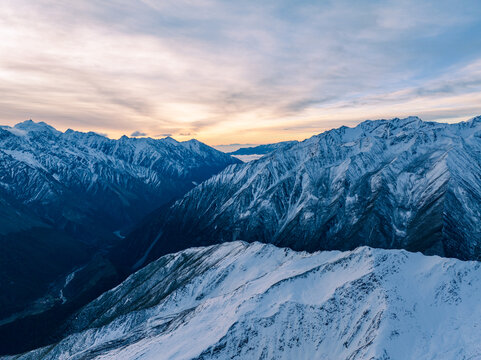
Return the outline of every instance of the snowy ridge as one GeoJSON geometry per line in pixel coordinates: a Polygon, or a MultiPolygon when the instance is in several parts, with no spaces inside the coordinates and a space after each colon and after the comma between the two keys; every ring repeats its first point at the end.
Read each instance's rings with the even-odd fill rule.
{"type": "MultiPolygon", "coordinates": [[[[111,233],[138,220],[144,215],[168,201],[182,195],[193,187],[193,182],[199,183],[228,166],[239,161],[195,140],[180,143],[172,139],[130,138],[125,136],[116,141],[92,132],[86,133],[69,130],[63,133],[42,122],[38,123],[29,120],[11,127],[5,126],[0,127],[0,192],[25,204],[37,212],[44,221],[66,228],[78,228],[88,224],[91,228],[102,217],[101,222],[106,225],[105,232],[111,233]]],[[[94,230],[90,236],[95,236],[94,230]]]]}
{"type": "Polygon", "coordinates": [[[258,243],[233,242],[209,247],[191,249],[162,257],[131,276],[119,286],[104,294],[73,316],[68,328],[71,334],[57,344],[13,358],[18,359],[214,359],[450,359],[473,359],[481,356],[479,332],[481,325],[481,267],[479,262],[466,262],[398,250],[383,250],[364,247],[348,252],[331,251],[308,254],[258,243]]]}
{"type": "Polygon", "coordinates": [[[228,166],[240,162],[227,155],[196,141],[178,142],[172,139],[128,138],[113,140],[92,132],[84,133],[68,130],[63,133],[42,122],[25,121],[13,127],[4,126],[0,127],[0,268],[0,354],[19,353],[47,344],[55,336],[60,336],[55,331],[68,315],[117,284],[131,272],[120,274],[109,258],[109,251],[123,241],[123,235],[148,214],[168,202],[180,197],[199,183],[228,166]],[[32,332],[38,335],[24,337],[32,332]],[[75,276],[69,277],[77,269],[75,276]]]}
{"type": "Polygon", "coordinates": [[[227,168],[191,191],[173,205],[145,235],[144,240],[148,244],[161,230],[163,234],[156,252],[158,256],[174,250],[170,244],[174,238],[185,247],[237,240],[266,242],[307,251],[338,249],[347,250],[364,245],[386,248],[399,248],[465,259],[481,259],[481,121],[481,117],[457,124],[425,122],[415,116],[404,119],[366,121],[353,128],[343,127],[328,131],[287,148],[282,148],[255,161],[227,168]]]}

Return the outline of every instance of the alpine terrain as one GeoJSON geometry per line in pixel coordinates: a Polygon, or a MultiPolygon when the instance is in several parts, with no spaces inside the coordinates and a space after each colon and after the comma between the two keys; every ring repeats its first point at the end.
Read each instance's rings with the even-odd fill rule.
{"type": "Polygon", "coordinates": [[[481,1],[354,1],[230,1],[212,0],[70,1],[0,0],[0,125],[0,172],[0,360],[481,360],[481,1]],[[33,118],[14,125],[11,118],[33,118]]]}
{"type": "Polygon", "coordinates": [[[386,250],[363,247],[348,252],[330,251],[311,253],[299,252],[258,243],[233,242],[210,247],[194,248],[162,257],[131,276],[119,286],[107,292],[83,308],[71,318],[66,327],[67,337],[55,344],[11,359],[283,359],[476,359],[481,357],[479,330],[481,323],[481,268],[479,262],[468,262],[412,253],[402,250],[386,250]]]}
{"type": "MultiPolygon", "coordinates": [[[[38,218],[30,221],[34,226],[41,222],[63,229],[87,242],[104,241],[106,235],[114,236],[113,231],[126,229],[154,209],[182,195],[199,183],[228,166],[240,162],[231,157],[195,140],[179,142],[171,138],[160,139],[123,137],[113,140],[92,132],[86,133],[69,130],[63,133],[42,122],[38,123],[29,120],[11,127],[0,127],[0,188],[6,203],[11,199],[27,207],[38,218]]],[[[28,224],[19,224],[19,228],[25,228],[28,224]]],[[[0,231],[7,232],[9,228],[5,227],[0,231]]]]}
{"type": "Polygon", "coordinates": [[[60,132],[43,122],[37,123],[30,120],[11,127],[4,126],[0,128],[0,353],[24,350],[38,345],[28,343],[50,336],[48,329],[72,311],[118,283],[121,279],[108,257],[109,248],[114,247],[129,230],[151,211],[181,196],[201,182],[229,165],[241,162],[195,140],[178,142],[171,138],[159,139],[122,137],[118,141],[93,133],[83,133],[71,130],[60,132]]]}
{"type": "MultiPolygon", "coordinates": [[[[288,144],[252,162],[226,165],[237,161],[215,151],[225,169],[196,186],[193,179],[185,180],[186,195],[173,202],[167,202],[138,222],[124,239],[120,236],[92,257],[91,245],[81,240],[76,232],[50,227],[73,240],[47,233],[39,244],[36,237],[30,238],[27,254],[40,254],[49,261],[66,243],[73,260],[63,258],[39,264],[55,264],[53,269],[39,267],[38,277],[50,279],[36,290],[36,298],[29,295],[32,267],[6,266],[5,303],[18,307],[0,322],[2,353],[21,359],[313,359],[438,359],[465,359],[481,357],[479,334],[481,314],[481,262],[481,248],[481,116],[456,125],[428,122],[412,117],[404,119],[366,121],[354,128],[341,127],[300,142],[288,144]],[[24,302],[17,305],[19,283],[24,291],[24,302]]],[[[173,140],[131,139],[110,140],[96,134],[60,133],[43,124],[28,124],[5,130],[19,137],[30,137],[22,127],[28,125],[59,137],[51,146],[71,137],[73,142],[89,144],[84,160],[101,174],[126,171],[125,175],[106,179],[105,184],[119,183],[106,189],[121,199],[131,199],[118,189],[129,188],[130,171],[148,164],[146,175],[166,156],[163,152],[155,162],[137,154],[157,146],[182,152],[192,150],[196,157],[205,146],[197,142],[178,143],[173,140]]],[[[26,219],[24,227],[43,228],[37,222],[49,223],[31,206],[12,193],[4,198],[4,212],[26,219]]],[[[15,241],[5,242],[10,252],[4,256],[6,263],[24,255],[16,246],[29,238],[19,230],[15,241]]],[[[189,168],[192,160],[180,158],[169,170],[189,168]]],[[[38,159],[43,168],[35,170],[48,178],[54,171],[38,159]]],[[[134,201],[124,205],[126,215],[134,201]]],[[[74,160],[66,166],[76,169],[74,160]]]]}
{"type": "Polygon", "coordinates": [[[481,259],[481,117],[455,124],[425,122],[415,116],[404,119],[366,121],[353,128],[343,127],[325,132],[299,143],[273,152],[255,161],[229,167],[192,190],[148,223],[134,230],[126,240],[119,258],[131,260],[126,266],[132,266],[141,259],[146,263],[164,254],[191,247],[237,240],[265,242],[298,250],[350,250],[363,245],[381,248],[399,248],[461,259],[481,259]]]}

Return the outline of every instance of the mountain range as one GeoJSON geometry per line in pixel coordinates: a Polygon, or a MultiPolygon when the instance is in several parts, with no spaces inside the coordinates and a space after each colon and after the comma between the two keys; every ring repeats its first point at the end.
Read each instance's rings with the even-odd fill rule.
{"type": "Polygon", "coordinates": [[[57,343],[11,359],[34,360],[77,359],[372,359],[474,359],[480,356],[479,330],[481,314],[481,268],[479,262],[469,262],[411,253],[403,250],[386,250],[363,247],[347,252],[327,251],[310,254],[258,243],[231,242],[210,247],[194,248],[162,257],[131,276],[119,286],[107,292],[83,308],[68,321],[65,333],[70,334],[57,343]]]}
{"type": "Polygon", "coordinates": [[[194,140],[179,143],[172,139],[109,139],[94,133],[60,132],[43,123],[28,122],[0,129],[0,189],[2,246],[1,287],[3,311],[0,321],[0,353],[11,354],[36,349],[14,358],[30,359],[85,358],[144,359],[166,357],[183,359],[304,358],[375,359],[434,358],[466,359],[481,356],[478,333],[480,315],[481,205],[481,116],[456,124],[426,122],[416,117],[401,119],[365,121],[352,128],[340,127],[301,141],[273,146],[259,159],[244,163],[194,140]]]}
{"type": "MultiPolygon", "coordinates": [[[[4,195],[2,200],[14,199],[27,207],[37,217],[36,221],[63,229],[88,243],[114,236],[113,231],[126,229],[154,209],[182,195],[199,183],[231,164],[240,163],[231,157],[195,140],[179,142],[171,138],[160,139],[123,137],[113,140],[92,132],[86,133],[69,130],[61,132],[42,122],[38,123],[29,120],[11,127],[0,127],[0,189],[4,195]]],[[[28,226],[22,220],[21,228],[28,226]]],[[[2,232],[10,230],[3,227],[2,232]]]]}
{"type": "Polygon", "coordinates": [[[55,311],[55,316],[50,312],[59,307],[78,307],[120,281],[106,254],[134,225],[155,209],[181,196],[204,180],[228,166],[241,162],[196,140],[178,142],[171,138],[159,139],[122,137],[116,141],[92,132],[84,133],[71,130],[60,132],[45,123],[28,120],[13,127],[0,126],[0,244],[2,248],[0,260],[0,334],[6,341],[0,345],[15,346],[15,341],[7,340],[18,333],[33,331],[34,325],[29,319],[36,316],[35,324],[45,323],[45,318],[54,319],[60,311],[55,311]]]}
{"type": "Polygon", "coordinates": [[[277,150],[255,161],[229,167],[196,187],[151,221],[131,233],[122,248],[124,254],[128,253],[131,263],[142,257],[152,260],[162,255],[194,246],[201,246],[236,240],[263,242],[305,251],[330,250],[350,250],[363,245],[382,248],[399,248],[461,259],[481,259],[481,117],[457,124],[425,122],[415,116],[404,119],[366,121],[353,128],[343,127],[322,133],[297,144],[277,150]]]}

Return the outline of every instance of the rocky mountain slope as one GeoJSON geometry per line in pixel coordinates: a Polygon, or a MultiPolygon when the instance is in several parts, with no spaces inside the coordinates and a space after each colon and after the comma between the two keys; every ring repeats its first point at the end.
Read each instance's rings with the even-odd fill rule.
{"type": "Polygon", "coordinates": [[[178,142],[171,138],[157,140],[149,138],[129,138],[125,136],[116,141],[94,133],[84,133],[68,130],[63,133],[44,123],[36,123],[30,120],[11,127],[0,127],[0,192],[25,205],[45,223],[53,225],[89,242],[111,236],[113,231],[128,227],[159,206],[182,195],[199,183],[228,166],[240,162],[235,159],[195,140],[178,142]]]}
{"type": "Polygon", "coordinates": [[[178,142],[171,138],[159,139],[123,137],[116,141],[94,133],[84,133],[68,130],[63,133],[44,123],[27,121],[12,127],[0,126],[0,278],[0,354],[18,349],[28,349],[30,341],[44,341],[50,331],[62,317],[118,283],[122,279],[106,255],[106,247],[115,245],[122,238],[121,230],[128,229],[148,213],[169,201],[179,197],[199,183],[231,164],[241,162],[195,140],[178,142]]]}
{"type": "Polygon", "coordinates": [[[350,252],[329,251],[310,254],[258,243],[233,242],[209,247],[191,249],[162,257],[131,276],[119,286],[99,297],[72,317],[66,328],[71,335],[56,344],[11,359],[281,359],[473,359],[481,357],[481,268],[479,262],[466,262],[398,250],[386,250],[363,247],[350,252]]]}
{"type": "Polygon", "coordinates": [[[147,254],[149,259],[192,246],[206,245],[233,240],[260,241],[307,251],[338,249],[347,250],[363,245],[384,248],[400,248],[462,259],[481,259],[481,117],[457,124],[425,122],[416,117],[403,119],[366,121],[353,128],[343,127],[326,132],[284,149],[277,150],[256,161],[230,167],[192,190],[156,218],[133,233],[124,248],[131,258],[131,265],[147,254]]]}

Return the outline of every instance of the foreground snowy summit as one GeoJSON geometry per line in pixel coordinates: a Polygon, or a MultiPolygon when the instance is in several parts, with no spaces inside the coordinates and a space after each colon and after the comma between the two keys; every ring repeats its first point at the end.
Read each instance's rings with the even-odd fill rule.
{"type": "Polygon", "coordinates": [[[308,359],[476,359],[481,357],[481,268],[479,262],[466,262],[398,250],[383,250],[364,247],[348,252],[331,251],[309,254],[257,243],[232,242],[210,247],[196,248],[165,256],[132,275],[119,286],[104,294],[73,316],[66,329],[71,335],[57,344],[23,355],[21,359],[308,359]]]}

